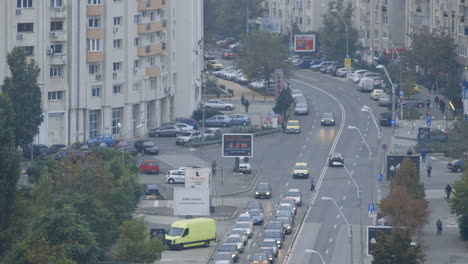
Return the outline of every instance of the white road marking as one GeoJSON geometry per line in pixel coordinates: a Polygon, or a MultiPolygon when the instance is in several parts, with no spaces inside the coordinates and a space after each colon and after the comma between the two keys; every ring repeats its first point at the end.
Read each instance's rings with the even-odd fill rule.
{"type": "Polygon", "coordinates": [[[430,159],[435,160],[436,160],[436,158],[432,156],[429,156],[430,159]]]}
{"type": "Polygon", "coordinates": [[[359,154],[357,154],[356,157],[357,160],[359,158],[359,154]]]}
{"type": "Polygon", "coordinates": [[[312,135],[312,131],[311,132],[310,130],[309,135],[312,135]]]}
{"type": "Polygon", "coordinates": [[[307,143],[308,142],[310,138],[306,138],[307,143]]]}
{"type": "Polygon", "coordinates": [[[343,206],[340,206],[340,210],[344,209],[343,208],[343,206]]]}
{"type": "Polygon", "coordinates": [[[286,182],[286,186],[290,185],[289,184],[289,182],[286,182]]]}
{"type": "Polygon", "coordinates": [[[342,199],[345,200],[346,200],[346,196],[344,194],[342,199]]]}
{"type": "Polygon", "coordinates": [[[368,132],[369,128],[370,127],[366,127],[365,131],[368,132]]]}
{"type": "Polygon", "coordinates": [[[315,126],[316,125],[312,125],[312,130],[315,126]]]}
{"type": "Polygon", "coordinates": [[[334,229],[338,228],[337,227],[337,224],[334,224],[334,229]]]}
{"type": "Polygon", "coordinates": [[[350,174],[353,175],[353,172],[355,171],[351,170],[350,174]]]}
{"type": "Polygon", "coordinates": [[[327,249],[325,253],[327,256],[329,252],[329,249],[327,249]]]}
{"type": "Polygon", "coordinates": [[[306,145],[303,145],[303,149],[305,149],[306,145]]]}
{"type": "Polygon", "coordinates": [[[330,238],[329,241],[329,243],[332,243],[333,239],[334,238],[330,238]]]}
{"type": "Polygon", "coordinates": [[[367,134],[365,132],[364,135],[365,139],[367,136],[367,134]]]}
{"type": "Polygon", "coordinates": [[[349,179],[347,183],[349,185],[351,182],[349,179]]]}
{"type": "Polygon", "coordinates": [[[303,154],[301,152],[299,155],[299,158],[301,158],[303,154]]]}
{"type": "Polygon", "coordinates": [[[336,218],[339,219],[340,217],[340,215],[338,213],[336,218]]]}
{"type": "Polygon", "coordinates": [[[353,163],[354,168],[356,165],[356,163],[353,163]]]}
{"type": "Polygon", "coordinates": [[[360,146],[359,149],[360,152],[362,150],[362,146],[360,146]]]}

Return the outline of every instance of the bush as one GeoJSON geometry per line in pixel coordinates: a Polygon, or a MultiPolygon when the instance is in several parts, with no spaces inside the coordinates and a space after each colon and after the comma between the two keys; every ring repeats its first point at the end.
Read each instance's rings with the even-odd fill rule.
{"type": "Polygon", "coordinates": [[[458,220],[460,230],[460,234],[463,240],[468,241],[468,214],[465,214],[461,216],[458,218],[458,220]]]}
{"type": "Polygon", "coordinates": [[[404,109],[402,112],[402,119],[413,120],[415,120],[420,119],[421,115],[421,113],[416,108],[413,108],[409,109],[404,109]]]}

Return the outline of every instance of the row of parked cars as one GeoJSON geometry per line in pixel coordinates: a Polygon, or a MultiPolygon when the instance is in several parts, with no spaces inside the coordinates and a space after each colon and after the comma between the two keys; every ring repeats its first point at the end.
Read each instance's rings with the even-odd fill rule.
{"type": "MultiPolygon", "coordinates": [[[[250,255],[248,261],[253,264],[273,264],[283,246],[287,235],[292,234],[298,207],[302,205],[302,194],[299,189],[289,189],[286,193],[276,205],[273,219],[265,223],[263,208],[262,204],[257,201],[248,201],[244,208],[244,212],[239,215],[225,240],[220,244],[212,258],[212,264],[230,263],[239,262],[240,255],[248,244],[249,239],[253,237],[254,233],[254,229],[258,226],[263,229],[262,240],[257,249],[253,248],[256,252],[250,255]]],[[[260,185],[264,187],[269,183],[260,183],[256,189],[258,190],[260,185]]]]}

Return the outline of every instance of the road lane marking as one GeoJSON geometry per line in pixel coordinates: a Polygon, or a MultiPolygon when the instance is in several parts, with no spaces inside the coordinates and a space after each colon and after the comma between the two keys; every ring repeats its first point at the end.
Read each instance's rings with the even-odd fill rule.
{"type": "Polygon", "coordinates": [[[329,252],[329,249],[327,249],[325,253],[327,256],[329,252]]]}
{"type": "Polygon", "coordinates": [[[345,200],[346,200],[346,196],[344,194],[342,199],[345,200]]]}
{"type": "Polygon", "coordinates": [[[334,224],[334,229],[338,228],[337,227],[337,224],[334,224]]]}
{"type": "Polygon", "coordinates": [[[344,209],[343,208],[342,204],[340,207],[340,210],[344,209]]]}
{"type": "Polygon", "coordinates": [[[353,175],[353,172],[355,171],[351,170],[350,174],[353,175]]]}
{"type": "Polygon", "coordinates": [[[359,158],[359,154],[357,154],[356,157],[357,160],[359,158]]]}
{"type": "Polygon", "coordinates": [[[356,163],[353,163],[354,168],[356,165],[356,163]]]}
{"type": "Polygon", "coordinates": [[[310,138],[308,138],[310,137],[306,138],[307,143],[308,142],[310,138]]]}
{"type": "Polygon", "coordinates": [[[349,179],[347,183],[349,185],[351,182],[349,179]]]}
{"type": "Polygon", "coordinates": [[[336,218],[339,219],[340,217],[340,215],[338,213],[336,218]]]}
{"type": "Polygon", "coordinates": [[[368,132],[369,128],[370,127],[366,127],[365,131],[368,132]]]}
{"type": "Polygon", "coordinates": [[[286,188],[289,184],[289,181],[287,182],[286,183],[286,188]]]}
{"type": "Polygon", "coordinates": [[[333,238],[330,238],[329,241],[329,243],[332,243],[333,242],[333,238]]]}
{"type": "Polygon", "coordinates": [[[303,145],[303,149],[305,149],[306,145],[303,145]]]}
{"type": "Polygon", "coordinates": [[[362,150],[362,146],[360,146],[359,149],[360,152],[362,150]]]}
{"type": "Polygon", "coordinates": [[[303,154],[301,152],[299,155],[300,159],[301,158],[303,154]]]}
{"type": "Polygon", "coordinates": [[[310,130],[309,135],[312,135],[312,131],[311,132],[310,130]]]}

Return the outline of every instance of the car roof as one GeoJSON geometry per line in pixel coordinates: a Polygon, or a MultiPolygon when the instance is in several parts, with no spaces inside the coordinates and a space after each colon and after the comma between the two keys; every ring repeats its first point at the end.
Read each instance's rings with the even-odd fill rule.
{"type": "Polygon", "coordinates": [[[287,191],[288,192],[299,192],[301,191],[297,188],[292,188],[287,191]]]}
{"type": "Polygon", "coordinates": [[[335,152],[337,153],[332,153],[331,156],[336,157],[341,157],[342,155],[342,153],[339,153],[335,152]]]}
{"type": "Polygon", "coordinates": [[[304,162],[298,162],[294,165],[299,166],[308,166],[308,163],[304,162]]]}

